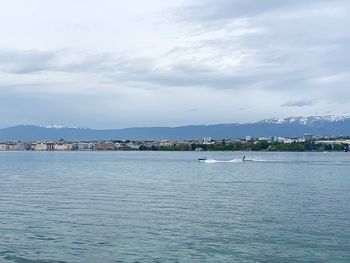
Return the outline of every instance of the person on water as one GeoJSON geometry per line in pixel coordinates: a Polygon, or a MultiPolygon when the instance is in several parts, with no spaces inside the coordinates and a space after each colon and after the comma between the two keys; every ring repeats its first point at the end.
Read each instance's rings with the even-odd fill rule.
{"type": "Polygon", "coordinates": [[[247,156],[243,156],[242,161],[245,161],[246,157],[247,156]]]}

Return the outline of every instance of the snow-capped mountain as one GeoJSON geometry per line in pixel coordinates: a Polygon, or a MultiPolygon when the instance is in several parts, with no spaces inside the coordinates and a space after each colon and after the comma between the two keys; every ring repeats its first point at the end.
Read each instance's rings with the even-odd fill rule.
{"type": "Polygon", "coordinates": [[[39,126],[43,128],[58,129],[68,128],[73,129],[78,129],[78,127],[72,126],[66,126],[55,124],[50,124],[52,125],[44,126],[39,126]]]}
{"type": "Polygon", "coordinates": [[[311,133],[315,135],[350,135],[350,117],[342,116],[329,115],[327,116],[319,116],[279,118],[272,118],[254,123],[236,124],[238,123],[227,124],[205,125],[194,125],[175,127],[146,127],[121,129],[99,130],[84,128],[63,127],[55,125],[44,127],[29,125],[22,125],[8,128],[0,129],[0,141],[5,140],[20,140],[24,141],[47,140],[57,140],[61,139],[68,140],[161,140],[191,140],[193,139],[200,140],[206,137],[210,137],[214,139],[233,139],[244,138],[248,135],[254,137],[267,137],[272,136],[295,137],[303,136],[306,133],[311,133]]]}
{"type": "Polygon", "coordinates": [[[273,118],[267,119],[260,121],[260,123],[277,124],[290,124],[307,125],[311,125],[317,123],[322,123],[326,122],[330,123],[335,122],[342,122],[350,119],[350,117],[348,116],[331,115],[327,115],[325,116],[307,116],[309,117],[302,116],[283,118],[273,118]]]}

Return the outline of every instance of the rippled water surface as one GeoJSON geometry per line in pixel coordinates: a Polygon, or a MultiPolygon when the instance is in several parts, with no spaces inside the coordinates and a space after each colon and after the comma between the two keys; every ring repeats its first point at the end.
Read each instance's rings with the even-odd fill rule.
{"type": "Polygon", "coordinates": [[[240,262],[350,262],[350,153],[244,153],[250,161],[240,162],[243,153],[205,153],[210,161],[203,164],[195,160],[204,153],[184,152],[0,152],[0,262],[240,262]]]}

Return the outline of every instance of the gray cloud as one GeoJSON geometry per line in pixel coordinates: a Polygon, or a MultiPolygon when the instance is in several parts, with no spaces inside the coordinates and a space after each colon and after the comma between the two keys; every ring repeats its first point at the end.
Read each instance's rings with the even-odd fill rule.
{"type": "MultiPolygon", "coordinates": [[[[136,58],[121,56],[112,53],[94,54],[80,54],[73,59],[69,58],[71,52],[61,50],[48,52],[12,50],[2,50],[0,53],[0,71],[13,74],[29,74],[41,72],[85,73],[90,73],[103,74],[105,82],[110,83],[135,82],[147,83],[161,87],[176,87],[178,86],[187,87],[203,86],[222,89],[225,88],[237,89],[252,84],[251,75],[243,72],[232,73],[222,72],[213,66],[203,66],[200,61],[197,63],[184,63],[172,64],[170,67],[164,68],[157,66],[157,59],[143,58],[136,58]]],[[[264,81],[263,76],[260,76],[261,80],[264,81]]]]}
{"type": "Polygon", "coordinates": [[[20,51],[12,49],[0,50],[0,71],[5,72],[17,74],[24,74],[29,73],[46,70],[50,68],[55,58],[56,54],[55,52],[46,51],[30,50],[20,51]]]}
{"type": "Polygon", "coordinates": [[[0,72],[3,72],[15,74],[29,74],[43,71],[64,72],[94,72],[109,71],[113,69],[117,69],[117,67],[121,62],[113,58],[113,53],[108,52],[104,53],[86,54],[68,49],[44,51],[36,50],[1,49],[0,50],[0,72]]]}
{"type": "Polygon", "coordinates": [[[313,100],[305,99],[301,100],[295,101],[289,101],[281,105],[283,107],[303,107],[315,105],[317,103],[313,100]]]}
{"type": "MultiPolygon", "coordinates": [[[[266,0],[264,1],[248,0],[243,1],[239,0],[219,0],[215,1],[209,0],[205,0],[200,2],[194,0],[192,6],[191,4],[181,11],[188,20],[196,20],[204,22],[223,21],[236,18],[241,18],[254,17],[263,14],[273,14],[287,10],[291,11],[295,10],[299,11],[301,10],[317,8],[321,5],[325,4],[329,6],[330,2],[326,0],[310,0],[306,1],[302,0],[286,0],[282,1],[276,0],[266,0]]],[[[335,0],[331,2],[332,7],[344,3],[344,0],[340,1],[335,0]]]]}
{"type": "MultiPolygon", "coordinates": [[[[158,88],[165,87],[206,87],[214,89],[241,89],[256,86],[263,88],[269,89],[277,87],[286,87],[286,83],[297,83],[294,72],[288,69],[282,72],[273,66],[258,66],[256,65],[242,68],[232,67],[232,70],[223,70],[206,62],[207,66],[203,66],[202,61],[192,62],[179,62],[170,64],[168,67],[161,67],[157,66],[157,59],[152,58],[135,58],[117,55],[112,53],[94,54],[80,54],[70,59],[70,51],[62,51],[62,50],[46,52],[13,50],[9,51],[0,51],[0,72],[15,74],[26,75],[36,74],[42,72],[54,72],[66,74],[78,73],[89,74],[99,74],[101,77],[100,81],[103,83],[115,84],[120,83],[145,83],[144,88],[157,86],[158,88]]],[[[22,82],[22,83],[12,85],[18,86],[27,84],[22,82]]],[[[42,85],[39,82],[34,85],[42,85]]]]}

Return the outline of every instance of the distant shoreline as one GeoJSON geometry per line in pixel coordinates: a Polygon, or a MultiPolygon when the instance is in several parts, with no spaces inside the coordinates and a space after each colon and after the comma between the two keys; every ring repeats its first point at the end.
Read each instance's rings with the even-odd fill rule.
{"type": "Polygon", "coordinates": [[[327,139],[321,139],[285,138],[272,138],[269,140],[260,138],[255,140],[247,136],[246,140],[213,140],[206,138],[202,141],[131,141],[127,140],[123,141],[119,140],[99,141],[88,141],[68,142],[63,140],[57,141],[42,141],[26,142],[18,141],[0,142],[0,151],[190,151],[201,152],[220,151],[233,152],[237,151],[268,152],[336,152],[349,151],[350,138],[339,138],[331,140],[327,139]]]}

